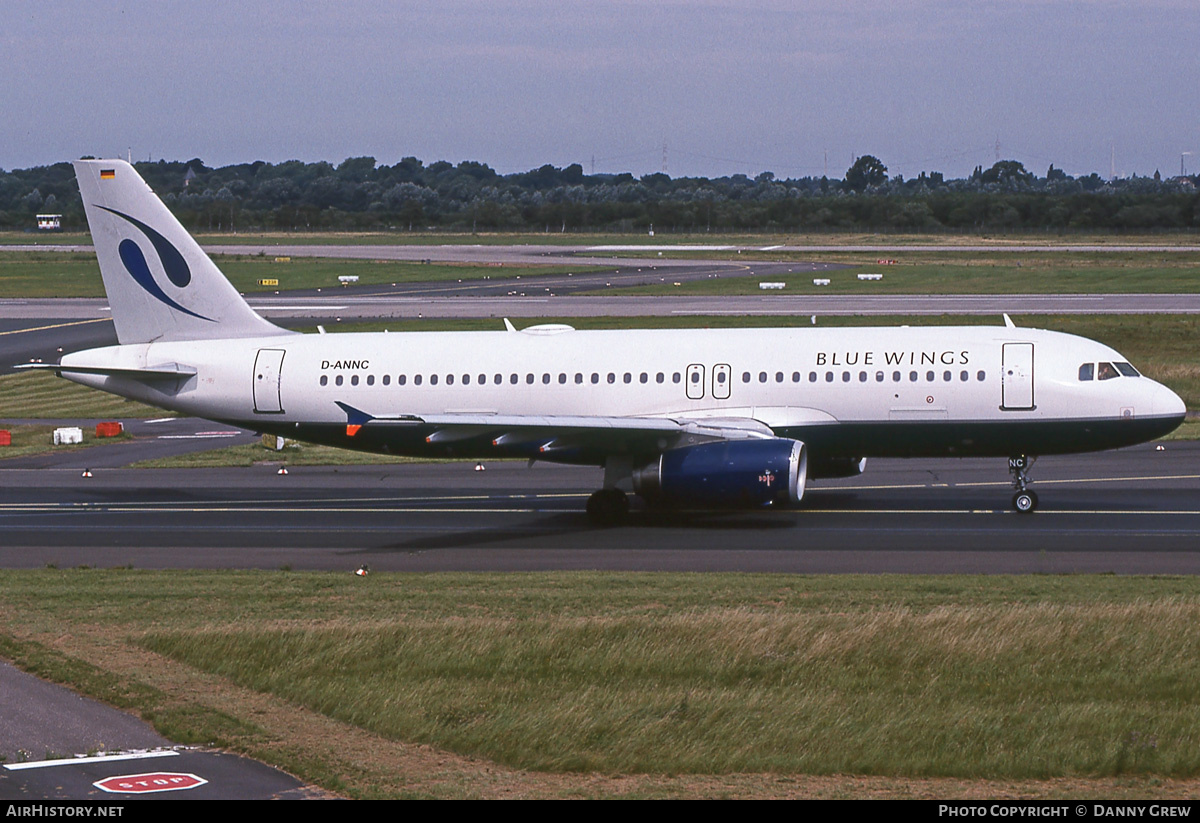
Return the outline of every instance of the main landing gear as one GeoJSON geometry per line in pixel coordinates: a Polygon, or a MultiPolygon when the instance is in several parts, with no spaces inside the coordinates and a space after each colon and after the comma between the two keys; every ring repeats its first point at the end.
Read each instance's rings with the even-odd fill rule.
{"type": "Polygon", "coordinates": [[[1012,507],[1018,513],[1025,514],[1032,513],[1038,507],[1038,497],[1036,493],[1028,489],[1029,480],[1027,474],[1034,461],[1024,455],[1009,458],[1009,470],[1013,477],[1013,484],[1016,491],[1012,499],[1012,507]]]}
{"type": "Polygon", "coordinates": [[[629,510],[629,500],[625,492],[617,488],[606,488],[593,493],[589,498],[586,505],[587,515],[593,524],[603,526],[616,525],[625,520],[629,510]]]}

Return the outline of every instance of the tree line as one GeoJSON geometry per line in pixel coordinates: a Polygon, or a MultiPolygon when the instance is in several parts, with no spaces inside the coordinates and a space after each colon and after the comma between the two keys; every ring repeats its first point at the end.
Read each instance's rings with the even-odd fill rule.
{"type": "MultiPolygon", "coordinates": [[[[348,158],[336,166],[327,162],[257,162],[212,168],[199,159],[134,163],[136,168],[188,228],[195,231],[428,230],[573,232],[588,231],[695,233],[722,231],[1023,232],[1200,231],[1200,175],[1164,179],[1159,175],[1106,180],[1094,173],[1074,178],[1051,165],[1041,178],[1016,161],[1003,160],[986,169],[978,166],[969,177],[948,180],[939,172],[922,172],[917,177],[890,176],[880,159],[868,154],[857,159],[842,179],[808,177],[779,179],[771,172],[715,178],[620,174],[585,174],[581,165],[547,166],[504,176],[479,161],[429,163],[409,156],[390,166],[369,157],[348,158]]],[[[82,230],[86,225],[71,164],[60,164],[0,172],[0,229],[30,229],[37,213],[62,213],[64,230],[82,230]]]]}

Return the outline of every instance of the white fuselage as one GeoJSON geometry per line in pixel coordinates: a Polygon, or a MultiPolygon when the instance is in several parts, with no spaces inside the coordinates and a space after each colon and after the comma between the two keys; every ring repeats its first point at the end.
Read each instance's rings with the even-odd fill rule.
{"type": "MultiPolygon", "coordinates": [[[[533,331],[322,334],[133,345],[81,352],[63,357],[64,375],[79,382],[186,413],[270,431],[287,427],[347,423],[343,403],[373,416],[476,415],[708,418],[757,420],[784,436],[825,439],[841,426],[879,434],[855,439],[853,455],[973,453],[970,429],[1033,431],[1038,425],[1183,419],[1184,405],[1172,391],[1144,376],[1081,380],[1081,365],[1125,361],[1108,346],[1072,335],[1035,329],[982,327],[821,328],[708,330],[533,331]],[[175,363],[195,370],[195,376],[159,383],[69,372],[70,365],[155,367],[175,363]],[[923,442],[941,427],[955,427],[953,438],[965,444],[888,448],[889,437],[919,425],[923,442]]],[[[1106,448],[1139,438],[1098,439],[1090,446],[1085,434],[1057,450],[1075,451],[1106,448]]],[[[1010,454],[1055,451],[1014,442],[1010,454]]]]}

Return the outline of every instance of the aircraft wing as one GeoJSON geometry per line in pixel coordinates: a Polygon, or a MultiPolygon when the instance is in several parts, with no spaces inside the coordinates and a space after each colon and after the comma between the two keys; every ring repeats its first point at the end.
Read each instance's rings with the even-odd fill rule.
{"type": "Polygon", "coordinates": [[[656,454],[676,446],[723,440],[764,439],[776,436],[766,424],[749,418],[623,417],[544,415],[507,415],[480,413],[374,416],[338,401],[347,416],[347,435],[387,441],[390,433],[400,436],[422,435],[426,443],[447,445],[468,441],[490,441],[499,456],[545,457],[549,459],[611,455],[615,453],[656,454]]]}

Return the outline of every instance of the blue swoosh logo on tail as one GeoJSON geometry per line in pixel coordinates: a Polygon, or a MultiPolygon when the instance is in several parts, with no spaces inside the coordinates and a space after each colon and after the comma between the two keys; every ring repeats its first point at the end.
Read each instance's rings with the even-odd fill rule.
{"type": "MultiPolygon", "coordinates": [[[[186,308],[168,296],[156,282],[139,245],[131,239],[124,239],[119,245],[118,251],[123,264],[135,281],[153,297],[168,306],[191,316],[211,322],[216,322],[186,308]]],[[[178,288],[185,288],[191,282],[191,273],[186,261],[176,247],[157,231],[127,214],[102,206],[97,207],[124,219],[139,229],[151,242],[159,256],[169,280],[178,288]]]]}

